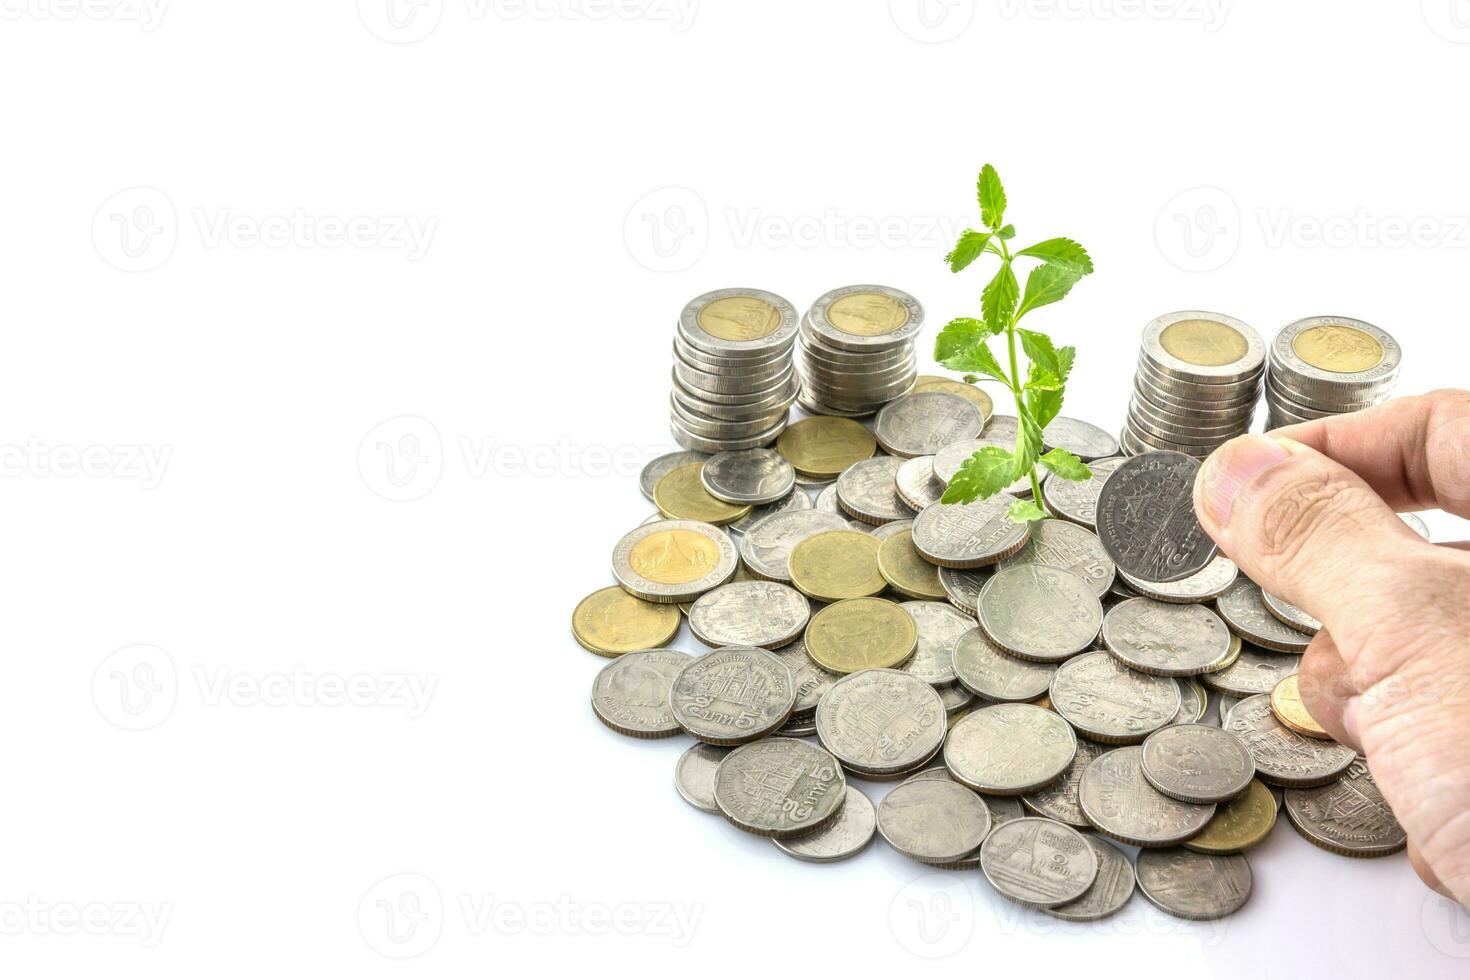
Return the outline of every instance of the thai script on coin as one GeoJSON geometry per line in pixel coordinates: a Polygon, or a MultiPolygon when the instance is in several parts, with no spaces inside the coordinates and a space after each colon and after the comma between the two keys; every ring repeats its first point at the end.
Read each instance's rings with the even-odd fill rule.
{"type": "Polygon", "coordinates": [[[727,647],[712,651],[690,662],[674,681],[670,696],[674,717],[680,727],[700,741],[728,745],[753,741],[779,728],[791,714],[795,703],[795,685],[790,672],[781,660],[764,650],[751,647],[727,647]]]}
{"type": "Polygon", "coordinates": [[[824,746],[849,767],[861,772],[882,774],[902,772],[922,763],[936,753],[947,732],[945,704],[931,685],[898,670],[873,669],[856,672],[836,683],[823,695],[816,712],[818,736],[824,746]]]}
{"type": "Polygon", "coordinates": [[[806,626],[810,615],[810,604],[805,596],[790,586],[775,582],[753,580],[729,583],[707,592],[695,601],[689,613],[689,628],[699,640],[709,646],[749,646],[771,648],[783,646],[799,636],[806,626]]]}
{"type": "Polygon", "coordinates": [[[1168,583],[1185,578],[1205,568],[1217,553],[1217,545],[1203,530],[1194,511],[1192,492],[1199,461],[1178,452],[1147,452],[1120,463],[1101,489],[1097,506],[1097,533],[1104,549],[1120,570],[1147,581],[1168,583]]]}
{"type": "Polygon", "coordinates": [[[1054,709],[1082,734],[1095,740],[1118,744],[1141,742],[1148,734],[1170,723],[1177,714],[1181,703],[1179,688],[1173,679],[1142,674],[1123,665],[1106,653],[1092,652],[1070,659],[1058,669],[1051,682],[1049,694],[1054,709]]]}
{"type": "Polygon", "coordinates": [[[1245,698],[1231,709],[1224,728],[1246,743],[1262,780],[1286,787],[1313,787],[1332,782],[1346,771],[1356,758],[1354,750],[1334,742],[1305,737],[1283,726],[1271,711],[1269,694],[1245,698]]]}
{"type": "Polygon", "coordinates": [[[1075,573],[1046,565],[1021,565],[997,571],[982,589],[977,604],[977,614],[980,625],[995,644],[1012,655],[1041,662],[1059,662],[1087,649],[1097,638],[1103,617],[1101,605],[1092,587],[1075,573]]]}
{"type": "Polygon", "coordinates": [[[979,792],[1005,796],[1016,796],[1033,792],[1057,780],[1071,763],[1077,750],[1077,740],[1069,725],[1058,714],[1030,704],[1000,704],[974,711],[956,724],[944,746],[944,765],[958,781],[979,792]]]}
{"type": "Polygon", "coordinates": [[[1292,824],[1310,842],[1329,851],[1351,857],[1381,857],[1406,848],[1407,836],[1376,784],[1365,761],[1359,757],[1337,780],[1320,787],[1301,789],[1288,789],[1285,794],[1285,809],[1292,824]]]}
{"type": "Polygon", "coordinates": [[[1071,827],[1041,817],[1027,817],[998,826],[981,848],[981,865],[986,878],[1005,897],[1022,904],[1044,908],[1070,903],[1082,897],[1094,883],[1098,869],[1097,857],[1085,838],[1071,827]]]}
{"type": "Polygon", "coordinates": [[[1200,605],[1169,604],[1146,598],[1125,600],[1108,611],[1102,626],[1103,643],[1115,657],[1128,666],[1145,673],[1173,677],[1198,675],[1216,667],[1230,651],[1232,636],[1223,621],[1212,610],[1200,605]]]}
{"type": "Polygon", "coordinates": [[[1219,803],[1235,798],[1247,790],[1255,773],[1255,766],[1249,750],[1239,738],[1217,727],[1201,724],[1170,725],[1150,735],[1142,745],[1142,764],[1144,776],[1153,787],[1171,798],[1191,803],[1219,803]]]}
{"type": "Polygon", "coordinates": [[[670,707],[670,693],[677,677],[693,661],[690,656],[678,650],[658,649],[627,653],[603,668],[595,678],[592,693],[592,706],[598,718],[609,727],[623,734],[645,738],[657,738],[677,734],[680,728],[670,707]]]}
{"type": "Polygon", "coordinates": [[[1088,821],[1099,831],[1121,842],[1145,848],[1167,846],[1185,841],[1199,833],[1215,814],[1216,806],[1181,802],[1158,792],[1144,777],[1142,765],[1142,747],[1126,746],[1102,754],[1090,763],[1082,775],[1079,787],[1079,804],[1088,821]]]}
{"type": "Polygon", "coordinates": [[[720,764],[715,777],[715,801],[730,823],[750,833],[778,839],[816,832],[836,819],[845,800],[847,782],[836,759],[820,747],[796,738],[766,738],[734,749],[720,764]]]}
{"type": "Polygon", "coordinates": [[[1180,847],[1140,852],[1135,868],[1139,889],[1152,904],[1166,913],[1190,920],[1213,920],[1232,914],[1244,905],[1252,892],[1252,876],[1249,864],[1243,855],[1214,855],[1197,853],[1180,847]]]}
{"type": "Polygon", "coordinates": [[[817,863],[828,863],[852,857],[867,847],[874,835],[877,824],[875,808],[870,799],[859,789],[848,784],[845,793],[845,798],[837,819],[819,831],[785,839],[778,839],[773,842],[779,850],[797,859],[817,863]]]}

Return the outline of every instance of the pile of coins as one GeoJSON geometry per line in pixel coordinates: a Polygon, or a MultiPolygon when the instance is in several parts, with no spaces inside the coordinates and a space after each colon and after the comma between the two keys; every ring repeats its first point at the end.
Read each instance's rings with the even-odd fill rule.
{"type": "Polygon", "coordinates": [[[1341,317],[1314,317],[1293,322],[1278,333],[1270,348],[1266,386],[1266,398],[1269,410],[1268,428],[1275,428],[1372,407],[1392,396],[1397,379],[1402,350],[1390,335],[1369,323],[1341,317]]]}
{"type": "Polygon", "coordinates": [[[801,385],[791,358],[798,326],[795,307],[782,297],[762,290],[734,288],[705,293],[686,305],[679,318],[673,346],[673,384],[670,403],[672,436],[684,448],[708,453],[769,446],[782,432],[801,385]]]}
{"type": "Polygon", "coordinates": [[[874,285],[853,285],[833,290],[817,298],[802,320],[800,328],[801,406],[816,415],[847,417],[865,417],[913,387],[918,372],[913,340],[923,328],[923,308],[913,296],[891,287],[874,285]]]}
{"type": "Polygon", "coordinates": [[[1127,421],[1120,440],[1124,451],[1130,454],[1156,450],[1171,450],[1202,458],[1227,441],[1250,430],[1265,371],[1264,341],[1251,327],[1231,317],[1198,311],[1183,311],[1158,317],[1145,328],[1127,421]]]}

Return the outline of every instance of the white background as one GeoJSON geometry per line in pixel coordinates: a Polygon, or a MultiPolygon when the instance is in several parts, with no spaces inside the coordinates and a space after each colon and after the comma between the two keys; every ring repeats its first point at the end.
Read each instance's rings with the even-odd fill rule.
{"type": "Polygon", "coordinates": [[[1310,848],[1283,825],[1255,852],[1256,897],[1230,922],[1188,926],[1135,901],[1125,916],[1089,929],[1058,926],[998,902],[974,871],[935,878],[880,845],[840,867],[802,866],[679,801],[670,778],[685,739],[642,744],[602,729],[586,706],[591,677],[603,665],[568,636],[571,606],[609,579],[612,544],[652,511],[636,490],[637,465],[671,445],[665,421],[672,322],[687,298],[729,284],[771,288],[803,307],[829,287],[873,280],[912,290],[929,308],[924,350],[945,320],[976,310],[981,273],[952,277],[939,262],[954,229],[975,220],[974,177],[987,159],[1000,167],[1022,241],[1067,234],[1089,247],[1099,270],[1034,324],[1081,349],[1068,412],[1117,428],[1144,322],[1175,308],[1219,309],[1271,333],[1296,317],[1337,312],[1379,323],[1404,343],[1403,391],[1462,380],[1469,227],[1462,97],[1470,74],[1470,3],[1158,0],[927,0],[838,2],[534,0],[530,8],[462,0],[362,3],[0,0],[3,322],[0,447],[7,678],[0,691],[7,774],[0,867],[0,968],[9,976],[177,977],[207,975],[481,976],[567,969],[617,976],[917,971],[941,953],[940,969],[1070,976],[1465,975],[1470,927],[1422,889],[1403,858],[1354,863],[1310,848]]]}

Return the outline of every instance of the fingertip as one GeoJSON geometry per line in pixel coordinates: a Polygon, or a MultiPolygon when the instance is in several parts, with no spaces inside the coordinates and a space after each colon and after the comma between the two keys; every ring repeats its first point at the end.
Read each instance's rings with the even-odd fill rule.
{"type": "Polygon", "coordinates": [[[1250,434],[1232,439],[1208,457],[1197,476],[1194,490],[1196,509],[1201,520],[1213,534],[1228,527],[1235,503],[1243,487],[1264,471],[1289,459],[1288,442],[1263,435],[1250,434]]]}

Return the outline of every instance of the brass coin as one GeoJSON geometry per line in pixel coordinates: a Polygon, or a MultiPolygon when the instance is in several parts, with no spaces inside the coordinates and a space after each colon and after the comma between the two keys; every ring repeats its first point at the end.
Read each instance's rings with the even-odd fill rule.
{"type": "Polygon", "coordinates": [[[895,602],[877,598],[858,598],[835,602],[813,616],[806,629],[805,646],[812,660],[832,673],[847,674],[866,669],[895,667],[910,658],[916,650],[918,638],[917,626],[911,615],[895,602]]]}
{"type": "Polygon", "coordinates": [[[1278,814],[1278,806],[1272,792],[1259,780],[1252,780],[1246,792],[1230,802],[1218,805],[1216,814],[1195,837],[1185,842],[1183,846],[1194,851],[1211,854],[1228,854],[1241,852],[1262,842],[1273,828],[1278,814]]]}
{"type": "Polygon", "coordinates": [[[965,384],[964,382],[938,376],[921,375],[916,380],[912,390],[916,392],[934,391],[956,395],[970,401],[980,412],[987,425],[992,417],[994,409],[993,401],[985,391],[974,385],[965,384]]]}
{"type": "Polygon", "coordinates": [[[909,313],[905,306],[892,297],[876,292],[854,292],[834,300],[827,309],[827,320],[842,332],[856,336],[873,337],[891,334],[903,327],[909,320],[909,313]]]}
{"type": "Polygon", "coordinates": [[[572,631],[575,639],[584,648],[600,656],[616,657],[629,652],[661,648],[675,636],[680,624],[677,606],[649,602],[631,595],[617,585],[597,590],[579,602],[572,614],[572,631]]]}
{"type": "Polygon", "coordinates": [[[1285,727],[1299,734],[1312,738],[1329,740],[1333,737],[1315,720],[1307,710],[1301,698],[1299,687],[1299,675],[1293,674],[1281,680],[1273,689],[1270,696],[1270,705],[1272,712],[1285,727]]]}
{"type": "Polygon", "coordinates": [[[1310,328],[1300,333],[1292,342],[1293,351],[1310,365],[1326,371],[1345,374],[1366,371],[1378,365],[1384,359],[1384,350],[1381,344],[1370,334],[1352,327],[1338,324],[1328,324],[1310,328]]]}
{"type": "Polygon", "coordinates": [[[715,498],[704,487],[701,478],[703,462],[696,461],[675,468],[661,478],[654,486],[654,500],[661,513],[668,519],[700,521],[715,525],[722,525],[741,519],[750,513],[752,505],[733,505],[715,498]]]}
{"type": "Polygon", "coordinates": [[[888,584],[879,571],[878,558],[881,542],[876,538],[860,531],[834,530],[820,533],[799,542],[789,556],[789,566],[792,583],[804,594],[819,601],[830,602],[879,595],[888,584]]]}
{"type": "Polygon", "coordinates": [[[914,546],[911,533],[905,528],[884,539],[878,554],[878,566],[880,574],[894,590],[910,598],[945,600],[946,594],[939,580],[938,567],[924,560],[914,546]]]}
{"type": "Polygon", "coordinates": [[[871,457],[877,449],[877,441],[872,432],[856,421],[830,416],[816,416],[790,424],[778,438],[774,448],[801,474],[820,479],[834,479],[851,464],[871,457]]]}

